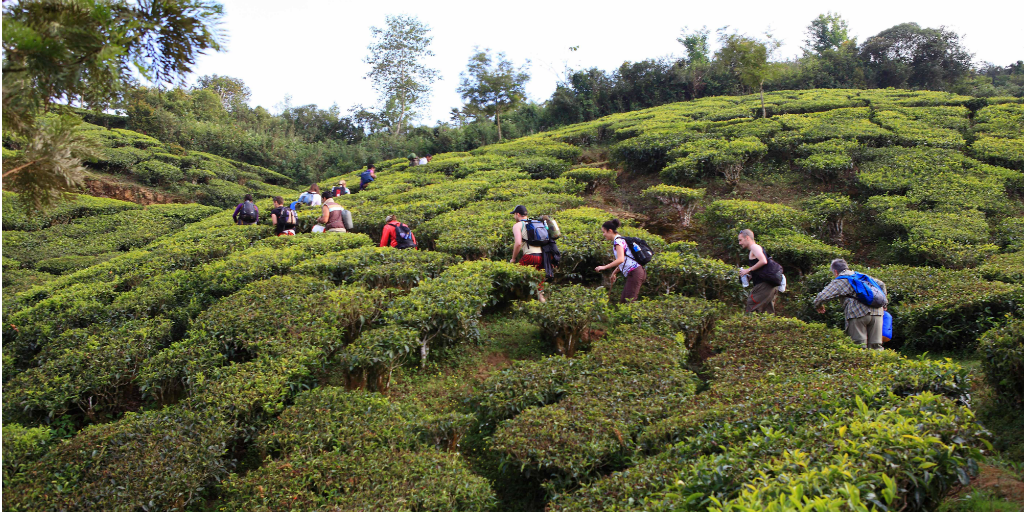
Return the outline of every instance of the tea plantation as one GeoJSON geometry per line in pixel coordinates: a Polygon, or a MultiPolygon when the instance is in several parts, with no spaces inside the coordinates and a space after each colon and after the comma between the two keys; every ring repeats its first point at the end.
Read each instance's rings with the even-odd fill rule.
{"type": "MultiPolygon", "coordinates": [[[[12,512],[80,510],[288,511],[293,510],[770,510],[933,511],[948,494],[968,484],[1001,443],[976,416],[972,394],[985,378],[1001,408],[1024,411],[1024,106],[1018,98],[979,98],[898,90],[812,90],[765,93],[766,119],[758,97],[713,97],[608,117],[463,153],[437,154],[427,165],[410,167],[404,158],[377,163],[377,179],[367,190],[337,199],[353,213],[354,229],[347,233],[310,234],[320,209],[299,209],[297,236],[276,238],[268,222],[272,195],[292,200],[307,187],[269,170],[171,146],[132,131],[92,128],[105,142],[105,157],[88,165],[195,202],[149,206],[81,194],[44,211],[28,212],[12,192],[3,192],[3,508],[12,512]],[[825,266],[837,256],[887,282],[896,323],[892,351],[863,351],[846,336],[837,302],[820,316],[809,303],[831,277],[825,266]],[[750,227],[769,253],[785,267],[790,289],[780,300],[781,316],[743,315],[735,233],[750,227]],[[620,305],[621,279],[612,286],[594,268],[613,259],[599,225],[614,216],[624,220],[620,234],[645,238],[656,251],[638,302],[620,305]],[[511,262],[511,210],[518,204],[559,221],[562,259],[553,277],[511,262]],[[376,247],[389,213],[414,229],[419,251],[376,247]],[[230,209],[248,192],[258,198],[260,225],[233,226],[230,209]],[[927,351],[982,359],[980,373],[950,359],[917,356],[927,351]],[[548,302],[534,300],[541,281],[548,302]]],[[[318,184],[358,183],[360,168],[318,184]]]]}

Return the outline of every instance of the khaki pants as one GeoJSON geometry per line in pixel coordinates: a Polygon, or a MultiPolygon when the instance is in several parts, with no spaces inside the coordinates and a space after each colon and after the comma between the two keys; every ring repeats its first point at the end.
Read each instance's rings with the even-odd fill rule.
{"type": "Polygon", "coordinates": [[[865,348],[878,350],[882,350],[882,338],[883,316],[868,315],[847,320],[847,331],[852,340],[865,348]]]}
{"type": "Polygon", "coordinates": [[[778,293],[778,288],[767,283],[762,282],[753,286],[746,302],[745,311],[749,313],[755,312],[775,314],[774,302],[778,293]]]}

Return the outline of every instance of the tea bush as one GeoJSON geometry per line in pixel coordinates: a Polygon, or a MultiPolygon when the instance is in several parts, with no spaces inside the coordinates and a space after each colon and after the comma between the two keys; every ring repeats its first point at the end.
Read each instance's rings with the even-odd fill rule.
{"type": "Polygon", "coordinates": [[[1011,319],[1004,325],[985,332],[980,338],[978,351],[982,357],[982,367],[987,380],[996,390],[998,394],[1010,404],[1020,407],[1024,404],[1024,321],[1017,319],[1011,319]]]}
{"type": "Polygon", "coordinates": [[[641,293],[648,295],[678,293],[711,299],[730,300],[740,295],[738,269],[717,259],[702,258],[694,254],[682,253],[675,251],[666,250],[656,254],[653,260],[645,266],[648,274],[647,280],[641,288],[641,293]]]}
{"type": "Polygon", "coordinates": [[[316,276],[324,276],[338,283],[361,283],[370,288],[394,287],[408,290],[420,283],[423,279],[436,277],[447,268],[461,261],[457,256],[429,251],[403,250],[387,247],[364,247],[322,255],[295,267],[295,272],[316,276]]]}
{"type": "Polygon", "coordinates": [[[575,168],[562,173],[561,177],[575,181],[586,186],[584,193],[588,194],[592,194],[599,185],[606,185],[612,188],[616,187],[617,170],[611,169],[583,168],[575,168]]]}
{"type": "Polygon", "coordinates": [[[694,212],[699,205],[705,194],[705,189],[693,189],[662,184],[646,188],[641,194],[645,197],[649,197],[657,199],[659,201],[676,209],[682,226],[689,226],[692,220],[694,212]]]}
{"type": "Polygon", "coordinates": [[[3,425],[3,482],[5,486],[13,484],[13,478],[20,472],[21,468],[36,460],[44,454],[53,437],[54,432],[47,427],[28,428],[16,423],[11,423],[3,425]]]}
{"type": "Polygon", "coordinates": [[[556,287],[548,292],[546,302],[532,301],[523,304],[523,311],[542,331],[557,353],[570,357],[574,355],[590,330],[593,323],[601,321],[605,317],[608,306],[607,293],[602,289],[590,289],[577,285],[556,287]]]}
{"type": "Polygon", "coordinates": [[[742,200],[716,200],[709,205],[705,213],[704,223],[711,232],[731,243],[742,229],[751,229],[756,237],[769,232],[781,229],[790,230],[799,228],[807,219],[803,212],[781,204],[742,200]]]}
{"type": "Polygon", "coordinates": [[[853,169],[854,161],[854,155],[859,155],[863,147],[854,140],[833,139],[818,143],[800,145],[797,149],[799,153],[807,156],[794,160],[795,164],[806,173],[819,180],[826,183],[832,183],[845,172],[853,169]]]}
{"type": "Polygon", "coordinates": [[[531,267],[500,261],[478,260],[471,262],[466,262],[451,267],[443,272],[440,277],[444,280],[456,282],[465,279],[473,280],[481,277],[490,282],[490,290],[487,306],[498,307],[507,306],[513,301],[529,300],[536,295],[537,286],[544,278],[543,272],[531,267]]]}
{"type": "Polygon", "coordinates": [[[961,150],[965,147],[966,142],[962,134],[955,130],[935,126],[935,122],[924,122],[913,119],[913,114],[906,115],[913,111],[908,109],[903,112],[892,111],[888,110],[874,112],[872,118],[879,125],[896,133],[893,142],[901,145],[914,146],[918,145],[961,150]]]}
{"type": "Polygon", "coordinates": [[[663,180],[669,182],[686,182],[720,173],[724,175],[726,182],[735,187],[739,182],[742,170],[765,155],[769,148],[755,137],[746,137],[734,140],[706,139],[685,143],[669,152],[669,158],[676,159],[661,171],[660,175],[663,180]]]}
{"type": "Polygon", "coordinates": [[[430,451],[386,451],[372,454],[331,452],[317,457],[301,457],[271,462],[243,476],[232,476],[221,486],[225,496],[223,510],[238,511],[295,509],[302,510],[326,509],[337,510],[357,510],[368,509],[390,511],[414,510],[433,511],[490,511],[497,501],[486,479],[471,473],[459,453],[445,453],[430,451]]]}
{"type": "Polygon", "coordinates": [[[1012,284],[1024,282],[1024,250],[1013,253],[999,254],[990,256],[982,265],[976,268],[980,274],[987,279],[1001,281],[1012,284]]]}
{"type": "Polygon", "coordinates": [[[101,510],[121,510],[147,507],[164,509],[179,508],[195,503],[206,488],[227,474],[224,429],[215,419],[173,407],[144,413],[130,413],[121,421],[86,427],[68,442],[55,445],[37,461],[28,465],[4,494],[4,508],[14,511],[101,510]]]}
{"type": "Polygon", "coordinates": [[[778,230],[766,234],[758,240],[767,255],[778,261],[787,270],[795,270],[800,274],[807,273],[820,266],[829,264],[834,258],[849,258],[852,253],[848,250],[830,245],[804,234],[789,230],[778,230]]]}
{"type": "Polygon", "coordinates": [[[676,295],[668,295],[657,298],[647,298],[629,303],[620,304],[612,311],[610,320],[617,325],[632,325],[638,331],[648,332],[669,338],[676,338],[681,336],[685,343],[685,348],[693,355],[704,352],[703,347],[709,343],[716,323],[726,313],[723,303],[676,295]]]}
{"type": "Polygon", "coordinates": [[[142,206],[134,203],[80,194],[69,195],[66,199],[52,206],[39,211],[30,212],[27,206],[23,204],[15,193],[4,191],[3,196],[3,210],[2,214],[4,231],[14,230],[35,231],[49,227],[55,224],[65,224],[73,220],[98,215],[105,215],[114,214],[129,210],[142,210],[142,206]]]}
{"type": "Polygon", "coordinates": [[[411,329],[392,326],[366,332],[339,352],[338,359],[344,372],[347,387],[383,392],[388,390],[394,370],[401,366],[421,345],[418,333],[411,329]]]}

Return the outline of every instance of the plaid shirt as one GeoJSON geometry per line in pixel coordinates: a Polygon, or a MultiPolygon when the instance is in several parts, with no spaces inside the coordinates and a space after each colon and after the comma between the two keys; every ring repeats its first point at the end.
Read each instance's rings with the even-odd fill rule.
{"type": "MultiPolygon", "coordinates": [[[[830,284],[825,287],[815,298],[812,305],[816,308],[823,303],[838,297],[842,297],[844,310],[844,316],[846,320],[862,317],[867,315],[880,316],[884,315],[884,308],[872,308],[855,299],[855,292],[851,284],[846,279],[834,279],[830,284]]],[[[885,283],[878,279],[874,279],[881,287],[883,292],[888,293],[885,283]]],[[[846,270],[839,275],[853,275],[854,271],[846,270]]]]}

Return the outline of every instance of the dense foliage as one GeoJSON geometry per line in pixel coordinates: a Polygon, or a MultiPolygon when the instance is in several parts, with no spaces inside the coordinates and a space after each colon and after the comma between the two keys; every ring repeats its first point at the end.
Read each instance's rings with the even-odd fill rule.
{"type": "MultiPolygon", "coordinates": [[[[421,167],[399,158],[377,162],[377,178],[365,190],[336,199],[354,215],[351,232],[310,234],[320,208],[298,208],[298,235],[273,237],[267,195],[298,195],[281,173],[166,143],[126,129],[92,128],[110,143],[94,166],[128,164],[119,171],[209,204],[142,205],[82,195],[32,213],[5,192],[3,348],[4,507],[13,510],[164,510],[215,506],[227,510],[333,509],[497,510],[528,498],[553,510],[637,509],[754,510],[803,506],[932,510],[947,492],[976,474],[989,434],[973,419],[970,372],[956,363],[857,350],[843,331],[838,304],[820,317],[809,301],[832,278],[822,265],[842,256],[887,284],[897,333],[889,348],[981,350],[989,378],[1010,403],[1019,404],[1019,321],[1009,321],[1022,305],[1020,165],[973,149],[983,139],[1019,140],[1012,103],[932,92],[819,90],[766,93],[764,119],[758,97],[715,97],[610,117],[466,151],[440,154],[421,167]],[[741,228],[752,228],[768,253],[785,267],[793,290],[782,304],[801,319],[737,314],[742,296],[732,247],[741,228]],[[614,216],[623,218],[620,234],[644,238],[655,250],[638,302],[618,304],[621,279],[612,286],[594,267],[611,262],[612,251],[599,226],[614,216]],[[561,261],[550,279],[541,270],[509,262],[514,237],[511,210],[519,204],[559,222],[561,261]],[[418,249],[377,247],[389,214],[411,227],[418,249]],[[782,203],[744,191],[748,182],[766,183],[781,173],[798,181],[782,203]],[[230,208],[247,191],[258,195],[259,225],[234,226],[230,208]],[[628,211],[634,206],[677,212],[684,230],[666,229],[651,216],[628,211]],[[608,150],[620,169],[587,161],[595,147],[608,150]],[[857,265],[862,257],[884,263],[871,269],[857,265]],[[547,303],[534,300],[543,281],[547,303]]],[[[362,164],[318,175],[323,190],[344,179],[355,189],[362,164]]]]}

